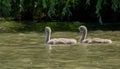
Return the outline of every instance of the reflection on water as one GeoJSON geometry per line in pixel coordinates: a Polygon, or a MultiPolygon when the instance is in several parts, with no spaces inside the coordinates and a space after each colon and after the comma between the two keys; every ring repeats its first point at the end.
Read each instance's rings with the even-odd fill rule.
{"type": "Polygon", "coordinates": [[[42,34],[35,34],[37,33],[29,34],[21,34],[19,35],[18,33],[14,34],[10,34],[0,34],[0,69],[119,69],[120,67],[120,47],[119,38],[113,37],[114,40],[112,44],[84,44],[68,45],[50,46],[44,44],[44,35],[42,34]],[[43,36],[40,36],[41,35],[43,36]]]}
{"type": "Polygon", "coordinates": [[[35,45],[17,46],[10,47],[6,46],[1,46],[0,55],[0,63],[1,69],[20,69],[18,68],[27,69],[119,69],[120,67],[120,46],[106,45],[108,44],[103,45],[97,44],[94,45],[86,44],[70,45],[66,46],[51,46],[51,48],[50,50],[48,45],[41,44],[39,45],[35,45]]]}
{"type": "MultiPolygon", "coordinates": [[[[81,44],[81,45],[65,46],[51,46],[50,50],[49,47],[50,46],[45,46],[47,47],[46,50],[47,57],[46,60],[47,60],[45,68],[52,69],[115,69],[119,68],[120,63],[119,62],[120,60],[118,56],[117,53],[117,50],[112,51],[115,52],[116,52],[116,54],[117,56],[112,56],[110,51],[104,51],[105,49],[103,48],[101,48],[105,46],[100,47],[100,46],[98,47],[93,45],[81,44]],[[118,61],[115,61],[116,60],[118,61]],[[114,64],[115,63],[117,64],[114,64]]],[[[113,47],[109,48],[110,47],[106,48],[106,49],[110,49],[113,47]]]]}

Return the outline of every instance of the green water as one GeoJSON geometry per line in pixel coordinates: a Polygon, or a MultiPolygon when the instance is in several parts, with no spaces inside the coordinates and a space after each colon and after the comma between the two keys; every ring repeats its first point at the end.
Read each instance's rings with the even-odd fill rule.
{"type": "MultiPolygon", "coordinates": [[[[75,45],[68,45],[52,46],[51,49],[49,47],[51,46],[44,44],[44,37],[45,39],[44,33],[1,33],[0,36],[0,69],[119,69],[120,67],[120,42],[119,44],[120,39],[119,37],[120,32],[118,31],[113,32],[109,36],[108,34],[112,32],[108,32],[107,32],[99,34],[92,34],[99,32],[97,31],[93,32],[90,32],[88,37],[97,37],[95,36],[106,38],[110,38],[114,41],[113,42],[112,44],[79,44],[79,43],[75,45]],[[105,34],[108,36],[103,36],[105,34]]],[[[53,36],[56,37],[61,37],[62,34],[62,37],[71,37],[77,39],[79,39],[79,35],[75,33],[71,32],[60,32],[56,33],[53,33],[53,36]],[[69,35],[67,34],[71,34],[72,35],[69,35]]]]}

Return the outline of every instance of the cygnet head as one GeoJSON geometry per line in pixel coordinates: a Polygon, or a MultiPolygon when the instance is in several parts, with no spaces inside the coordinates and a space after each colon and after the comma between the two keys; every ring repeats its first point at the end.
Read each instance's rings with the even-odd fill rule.
{"type": "Polygon", "coordinates": [[[84,26],[80,26],[79,28],[79,32],[82,32],[87,31],[87,28],[84,26]]]}
{"type": "Polygon", "coordinates": [[[45,26],[45,32],[49,32],[50,33],[51,32],[51,28],[47,26],[46,28],[45,26]]]}

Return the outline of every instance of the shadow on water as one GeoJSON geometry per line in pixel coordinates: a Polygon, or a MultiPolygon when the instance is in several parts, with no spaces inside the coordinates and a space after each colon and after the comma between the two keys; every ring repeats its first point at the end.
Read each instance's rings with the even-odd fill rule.
{"type": "Polygon", "coordinates": [[[102,25],[94,23],[90,24],[89,23],[84,25],[87,26],[90,31],[97,30],[112,31],[110,30],[115,31],[120,31],[120,23],[116,24],[115,23],[111,24],[104,24],[102,25]]]}

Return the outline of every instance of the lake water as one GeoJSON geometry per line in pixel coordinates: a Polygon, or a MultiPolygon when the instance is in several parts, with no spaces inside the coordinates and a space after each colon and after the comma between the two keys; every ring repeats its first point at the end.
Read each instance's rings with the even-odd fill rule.
{"type": "MultiPolygon", "coordinates": [[[[75,45],[60,45],[52,46],[44,44],[44,34],[34,33],[14,33],[2,33],[4,34],[0,34],[0,69],[119,69],[120,67],[120,44],[118,40],[115,40],[116,36],[112,38],[114,40],[112,44],[81,44],[79,43],[75,45]]],[[[60,33],[54,33],[55,37],[61,37],[59,36],[62,34],[60,33]],[[60,35],[56,35],[57,34],[60,34],[60,35]]],[[[73,35],[75,36],[77,34],[72,34],[73,37],[73,35]]],[[[71,37],[70,35],[67,37],[71,37]]],[[[78,36],[74,37],[77,38],[78,36]]],[[[68,34],[70,33],[65,33],[68,34]]],[[[64,34],[63,36],[65,37],[64,34]]],[[[94,34],[93,36],[95,36],[94,34]]],[[[117,36],[119,36],[118,34],[117,36]]]]}

